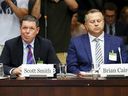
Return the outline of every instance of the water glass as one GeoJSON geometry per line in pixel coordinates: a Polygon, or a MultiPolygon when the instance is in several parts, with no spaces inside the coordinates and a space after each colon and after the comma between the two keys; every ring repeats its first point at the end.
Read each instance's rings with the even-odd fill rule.
{"type": "Polygon", "coordinates": [[[0,77],[3,77],[4,75],[3,63],[0,63],[0,77]]]}
{"type": "Polygon", "coordinates": [[[60,74],[66,74],[67,72],[67,65],[65,64],[60,63],[59,66],[59,70],[60,74]]]}

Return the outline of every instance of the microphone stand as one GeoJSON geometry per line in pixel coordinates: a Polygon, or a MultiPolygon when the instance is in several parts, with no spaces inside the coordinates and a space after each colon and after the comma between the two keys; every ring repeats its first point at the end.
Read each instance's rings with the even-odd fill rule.
{"type": "Polygon", "coordinates": [[[121,65],[122,63],[122,61],[121,50],[119,46],[118,48],[120,60],[121,65]]]}

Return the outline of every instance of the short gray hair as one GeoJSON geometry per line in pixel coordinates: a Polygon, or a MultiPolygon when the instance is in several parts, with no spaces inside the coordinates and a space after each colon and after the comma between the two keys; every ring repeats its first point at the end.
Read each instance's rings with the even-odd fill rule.
{"type": "Polygon", "coordinates": [[[98,12],[102,14],[103,15],[101,11],[97,9],[92,9],[88,11],[87,12],[85,15],[85,22],[87,19],[87,15],[91,13],[95,13],[98,12]]]}

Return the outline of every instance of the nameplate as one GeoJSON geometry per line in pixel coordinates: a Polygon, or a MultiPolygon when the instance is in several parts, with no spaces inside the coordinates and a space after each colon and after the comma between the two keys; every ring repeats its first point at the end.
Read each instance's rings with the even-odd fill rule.
{"type": "Polygon", "coordinates": [[[24,64],[20,67],[22,67],[22,72],[21,76],[26,77],[40,77],[38,76],[43,77],[54,77],[55,70],[54,65],[55,64],[24,64]]]}
{"type": "Polygon", "coordinates": [[[124,63],[126,64],[104,64],[100,65],[99,73],[101,77],[106,77],[113,76],[114,77],[115,76],[120,77],[124,76],[128,76],[128,64],[124,63]]]}

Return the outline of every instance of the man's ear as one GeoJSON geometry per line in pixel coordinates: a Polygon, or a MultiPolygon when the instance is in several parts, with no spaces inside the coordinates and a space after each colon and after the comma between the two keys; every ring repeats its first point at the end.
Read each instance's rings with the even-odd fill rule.
{"type": "Polygon", "coordinates": [[[39,33],[40,29],[40,27],[37,27],[37,35],[39,33]]]}
{"type": "Polygon", "coordinates": [[[87,31],[88,31],[88,28],[86,23],[84,23],[84,25],[87,31]]]}

